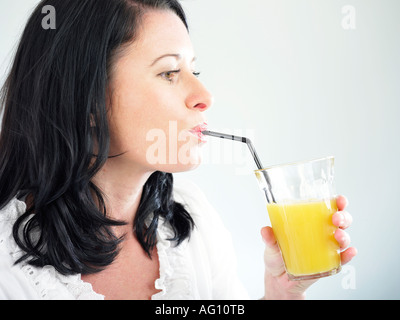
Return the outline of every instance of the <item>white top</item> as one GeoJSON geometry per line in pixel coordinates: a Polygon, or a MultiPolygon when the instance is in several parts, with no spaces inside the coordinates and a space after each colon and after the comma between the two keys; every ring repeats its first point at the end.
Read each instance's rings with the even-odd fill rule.
{"type": "MultiPolygon", "coordinates": [[[[184,204],[196,224],[190,238],[177,247],[173,246],[167,239],[173,237],[173,230],[160,217],[160,222],[157,232],[157,248],[160,268],[159,272],[160,276],[155,282],[155,288],[162,291],[152,296],[152,300],[185,299],[249,299],[248,295],[238,278],[236,272],[236,260],[230,235],[224,226],[220,218],[208,202],[202,192],[192,183],[182,182],[174,184],[174,199],[178,202],[184,204]]],[[[93,291],[91,284],[81,281],[81,275],[65,276],[57,272],[53,266],[37,267],[31,266],[24,262],[16,265],[12,264],[23,254],[12,236],[12,227],[17,218],[26,211],[26,203],[15,198],[0,211],[0,299],[56,299],[101,300],[105,297],[93,291]]]]}

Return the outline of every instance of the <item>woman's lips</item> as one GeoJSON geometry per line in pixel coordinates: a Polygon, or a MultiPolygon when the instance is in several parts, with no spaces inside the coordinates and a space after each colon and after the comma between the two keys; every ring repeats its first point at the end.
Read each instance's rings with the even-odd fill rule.
{"type": "Polygon", "coordinates": [[[194,135],[202,142],[206,142],[205,136],[203,135],[202,131],[206,131],[208,128],[208,127],[207,123],[203,123],[189,130],[189,132],[190,132],[194,135]]]}

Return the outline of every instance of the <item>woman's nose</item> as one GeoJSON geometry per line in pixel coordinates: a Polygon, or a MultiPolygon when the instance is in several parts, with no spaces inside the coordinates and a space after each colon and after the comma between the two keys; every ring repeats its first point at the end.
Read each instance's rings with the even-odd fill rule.
{"type": "Polygon", "coordinates": [[[190,88],[189,93],[186,99],[186,106],[191,109],[195,109],[203,112],[210,108],[213,102],[213,96],[197,78],[195,78],[192,82],[190,88]]]}

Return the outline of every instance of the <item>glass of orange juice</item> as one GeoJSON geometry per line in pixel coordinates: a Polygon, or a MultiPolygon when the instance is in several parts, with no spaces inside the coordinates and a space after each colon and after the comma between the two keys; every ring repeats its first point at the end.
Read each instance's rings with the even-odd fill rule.
{"type": "Polygon", "coordinates": [[[332,275],[337,273],[341,270],[340,249],[334,237],[335,227],[332,222],[332,216],[337,210],[334,186],[334,157],[328,157],[319,159],[291,164],[274,166],[260,170],[255,171],[260,187],[264,191],[267,201],[267,208],[273,230],[283,257],[287,274],[291,280],[299,280],[314,279],[332,275]]]}

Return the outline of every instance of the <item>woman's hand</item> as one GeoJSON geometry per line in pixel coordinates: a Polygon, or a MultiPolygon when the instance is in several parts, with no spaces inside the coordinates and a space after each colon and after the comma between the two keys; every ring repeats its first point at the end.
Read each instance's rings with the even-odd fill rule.
{"type": "MultiPolygon", "coordinates": [[[[318,280],[290,281],[285,271],[283,259],[271,227],[265,227],[261,229],[261,234],[266,246],[264,255],[265,269],[265,292],[264,299],[304,299],[306,289],[318,280]]],[[[357,254],[357,250],[352,247],[347,248],[350,242],[350,236],[343,230],[350,226],[352,222],[352,217],[345,209],[348,203],[347,199],[343,196],[337,196],[337,203],[338,211],[332,216],[332,223],[339,228],[335,232],[335,238],[338,242],[341,249],[341,261],[342,265],[347,263],[357,254]]]]}

